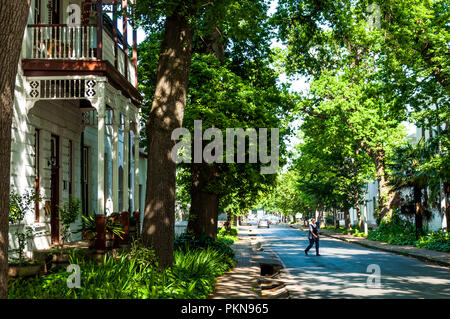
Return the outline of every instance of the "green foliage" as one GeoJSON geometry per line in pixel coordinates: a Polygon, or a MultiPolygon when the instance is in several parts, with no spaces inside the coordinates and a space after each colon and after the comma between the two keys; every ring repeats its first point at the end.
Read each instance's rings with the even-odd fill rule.
{"type": "Polygon", "coordinates": [[[227,248],[230,243],[225,241],[201,241],[194,242],[186,239],[182,246],[175,250],[173,267],[163,270],[159,270],[154,251],[144,247],[139,242],[135,242],[130,251],[124,252],[118,256],[105,255],[101,263],[92,260],[79,251],[75,250],[70,254],[69,263],[79,265],[81,272],[81,288],[68,288],[67,283],[70,274],[62,269],[46,276],[26,279],[20,278],[11,282],[9,286],[9,299],[37,298],[100,299],[129,299],[142,298],[146,299],[175,298],[192,299],[205,298],[213,291],[217,276],[221,275],[233,267],[233,256],[227,248]]]}
{"type": "Polygon", "coordinates": [[[87,236],[92,238],[96,236],[96,225],[94,216],[90,215],[87,216],[83,215],[81,217],[81,226],[78,232],[82,232],[87,236]]]}
{"type": "MultiPolygon", "coordinates": [[[[89,237],[93,238],[97,235],[96,228],[95,215],[89,215],[87,216],[81,215],[82,220],[81,227],[77,232],[81,232],[85,233],[89,237]]],[[[115,235],[121,238],[124,233],[123,227],[119,221],[112,217],[106,217],[106,233],[108,234],[115,235]]]]}
{"type": "Polygon", "coordinates": [[[210,247],[218,251],[224,255],[230,258],[234,258],[234,252],[230,246],[232,245],[234,241],[228,238],[219,237],[215,240],[210,237],[205,235],[198,237],[191,234],[186,233],[176,238],[174,244],[175,250],[183,249],[187,249],[194,250],[200,248],[204,249],[210,247]]]}
{"type": "Polygon", "coordinates": [[[36,202],[40,202],[42,200],[40,196],[33,191],[27,191],[22,194],[18,193],[11,189],[10,196],[10,201],[9,222],[12,224],[20,224],[23,220],[28,212],[32,211],[36,202]]]}
{"type": "Polygon", "coordinates": [[[448,232],[445,232],[441,230],[439,231],[430,233],[426,235],[420,237],[418,241],[416,241],[415,245],[420,248],[435,250],[437,251],[450,252],[450,236],[448,232]]]}
{"type": "Polygon", "coordinates": [[[226,231],[228,230],[224,227],[219,228],[217,236],[218,239],[220,240],[224,239],[225,240],[230,240],[234,242],[236,242],[238,239],[238,228],[233,226],[230,231],[226,231]]]}
{"type": "MultiPolygon", "coordinates": [[[[24,254],[24,251],[27,245],[28,240],[33,239],[33,232],[31,227],[27,226],[23,226],[23,221],[27,213],[33,211],[34,205],[42,200],[39,194],[37,194],[33,191],[27,191],[22,194],[17,193],[11,189],[10,197],[9,222],[16,227],[14,234],[15,239],[17,239],[18,244],[16,249],[11,249],[10,251],[18,253],[18,259],[17,264],[22,265],[26,262],[24,254]]],[[[16,261],[12,261],[12,263],[16,263],[16,261]]]]}
{"type": "MultiPolygon", "coordinates": [[[[299,104],[299,111],[309,122],[320,121],[324,123],[318,131],[322,135],[340,136],[350,147],[354,142],[358,149],[366,153],[377,167],[376,174],[381,186],[380,212],[383,216],[389,208],[390,197],[385,198],[389,190],[384,181],[388,177],[383,168],[391,151],[403,139],[400,123],[407,119],[424,128],[436,127],[449,122],[449,104],[448,87],[449,71],[448,46],[450,35],[447,22],[450,16],[448,1],[349,1],[320,1],[308,0],[300,2],[289,0],[279,0],[274,20],[279,27],[279,37],[287,46],[285,62],[287,72],[291,74],[301,74],[311,77],[311,89],[299,104]],[[379,25],[370,28],[369,22],[373,17],[368,9],[374,3],[379,9],[379,25]]],[[[425,165],[435,177],[430,186],[438,184],[439,179],[448,180],[448,127],[437,132],[441,150],[420,163],[425,174],[425,165]]],[[[306,137],[312,137],[314,132],[308,131],[306,137]]],[[[334,174],[326,168],[325,173],[334,174]]]]}
{"type": "Polygon", "coordinates": [[[326,226],[321,228],[329,230],[336,232],[340,232],[339,233],[352,235],[358,237],[367,237],[364,232],[359,229],[358,225],[354,225],[350,230],[348,230],[341,226],[340,227],[330,226],[326,226]]]}
{"type": "Polygon", "coordinates": [[[70,195],[68,203],[64,203],[62,207],[59,207],[60,216],[60,220],[62,225],[62,236],[63,242],[67,242],[70,238],[72,233],[70,229],[70,224],[74,223],[77,219],[81,212],[81,200],[77,198],[73,198],[70,195]]]}
{"type": "Polygon", "coordinates": [[[450,237],[448,232],[439,231],[427,233],[425,229],[426,234],[421,236],[417,239],[414,225],[410,222],[399,217],[399,214],[394,214],[391,220],[381,222],[379,228],[369,233],[368,239],[386,242],[395,245],[412,245],[421,248],[446,252],[450,252],[450,237]]]}
{"type": "Polygon", "coordinates": [[[398,214],[395,213],[390,220],[385,221],[385,220],[382,221],[377,229],[373,231],[369,234],[368,239],[373,240],[386,242],[390,244],[397,245],[414,245],[415,241],[417,240],[415,230],[415,226],[410,222],[401,218],[398,214]]]}
{"type": "Polygon", "coordinates": [[[300,177],[297,171],[293,169],[291,169],[278,176],[275,186],[270,190],[266,194],[255,206],[264,207],[268,210],[274,212],[280,212],[284,215],[290,215],[298,213],[308,214],[309,212],[313,210],[312,205],[311,198],[306,195],[305,193],[298,190],[298,180],[300,177]]]}

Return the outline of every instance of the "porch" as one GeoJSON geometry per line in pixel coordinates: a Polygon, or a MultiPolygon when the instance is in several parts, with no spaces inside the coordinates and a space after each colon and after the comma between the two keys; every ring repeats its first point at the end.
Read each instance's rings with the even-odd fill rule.
{"type": "MultiPolygon", "coordinates": [[[[28,250],[46,249],[60,242],[60,219],[58,207],[68,202],[69,196],[82,199],[83,215],[108,216],[116,212],[127,212],[131,214],[140,210],[143,184],[140,174],[139,129],[139,108],[110,83],[107,78],[95,76],[80,76],[78,77],[24,77],[20,79],[24,86],[23,90],[16,90],[15,116],[13,121],[12,168],[12,186],[19,191],[32,189],[40,193],[43,199],[36,207],[35,211],[27,215],[25,224],[34,228],[35,236],[28,250]]],[[[75,231],[81,225],[79,221],[70,228],[75,231]]],[[[77,234],[73,240],[82,239],[77,234]]]]}

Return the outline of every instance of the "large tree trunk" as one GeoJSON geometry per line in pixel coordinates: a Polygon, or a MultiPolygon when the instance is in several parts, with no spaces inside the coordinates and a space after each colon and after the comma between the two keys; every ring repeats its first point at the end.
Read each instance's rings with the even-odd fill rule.
{"type": "Polygon", "coordinates": [[[423,230],[423,222],[422,209],[423,211],[422,202],[422,189],[418,187],[414,187],[413,190],[413,194],[415,206],[415,222],[416,236],[417,238],[422,234],[423,230]]]}
{"type": "MultiPolygon", "coordinates": [[[[357,214],[358,222],[359,229],[360,231],[364,229],[363,226],[363,218],[361,208],[361,203],[359,199],[358,199],[356,203],[356,210],[357,214]]],[[[358,195],[357,195],[358,197],[360,196],[358,195]]]]}
{"type": "Polygon", "coordinates": [[[191,203],[188,227],[188,232],[189,232],[197,236],[206,235],[213,238],[217,237],[218,212],[219,202],[219,195],[210,191],[207,189],[208,183],[218,178],[218,173],[215,164],[200,163],[202,164],[191,164],[192,185],[191,186],[191,203]]]}
{"type": "Polygon", "coordinates": [[[391,187],[388,183],[389,181],[387,177],[386,171],[385,158],[385,154],[384,150],[380,150],[376,151],[373,151],[369,153],[375,165],[377,178],[378,182],[378,192],[379,196],[378,200],[379,210],[378,223],[383,219],[387,219],[391,217],[393,212],[391,205],[393,199],[395,194],[392,191],[391,187]]]}
{"type": "Polygon", "coordinates": [[[231,212],[228,212],[226,213],[227,217],[225,224],[224,222],[224,227],[228,232],[231,231],[232,223],[232,216],[231,212]]]}
{"type": "Polygon", "coordinates": [[[338,227],[339,225],[339,223],[337,219],[336,213],[336,209],[334,207],[333,210],[333,226],[338,227]]]}
{"type": "Polygon", "coordinates": [[[238,225],[238,217],[237,215],[233,215],[233,220],[232,225],[233,227],[237,227],[238,225]]]}
{"type": "Polygon", "coordinates": [[[22,44],[23,37],[29,11],[30,1],[24,0],[17,0],[13,1],[2,1],[0,8],[0,42],[2,46],[0,53],[0,104],[1,108],[0,113],[0,161],[2,164],[0,168],[0,298],[5,299],[8,295],[8,236],[9,218],[10,171],[11,151],[11,132],[15,83],[22,44]]]}
{"type": "Polygon", "coordinates": [[[159,261],[159,266],[163,268],[171,266],[173,262],[173,252],[175,209],[175,187],[176,165],[172,160],[171,153],[175,143],[171,138],[172,130],[181,127],[186,103],[186,98],[191,57],[193,32],[189,26],[185,17],[181,16],[175,11],[165,22],[165,32],[159,59],[156,88],[151,111],[146,127],[148,146],[148,163],[146,201],[143,224],[142,237],[144,244],[154,249],[159,261]]]}
{"type": "Polygon", "coordinates": [[[448,233],[450,230],[450,183],[444,183],[444,188],[445,206],[446,224],[446,229],[448,233]]]}
{"type": "Polygon", "coordinates": [[[346,208],[345,210],[344,208],[344,212],[345,226],[348,231],[349,230],[351,229],[351,226],[350,213],[348,208],[346,208]]]}

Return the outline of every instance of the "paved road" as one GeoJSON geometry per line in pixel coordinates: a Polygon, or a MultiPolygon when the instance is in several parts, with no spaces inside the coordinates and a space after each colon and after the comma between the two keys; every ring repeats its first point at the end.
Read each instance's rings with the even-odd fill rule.
{"type": "Polygon", "coordinates": [[[438,266],[423,262],[413,258],[375,250],[323,236],[320,240],[320,256],[316,256],[314,247],[310,250],[309,255],[305,257],[304,250],[308,243],[307,236],[305,232],[285,226],[272,225],[269,229],[253,227],[255,233],[259,233],[263,242],[263,246],[268,245],[281,258],[282,262],[294,281],[296,281],[306,298],[446,298],[450,298],[450,268],[438,266]],[[379,265],[380,275],[380,287],[376,287],[377,281],[373,278],[374,270],[379,265]],[[368,271],[369,265],[377,265],[372,270],[368,271]],[[372,283],[371,287],[368,282],[372,283]]]}

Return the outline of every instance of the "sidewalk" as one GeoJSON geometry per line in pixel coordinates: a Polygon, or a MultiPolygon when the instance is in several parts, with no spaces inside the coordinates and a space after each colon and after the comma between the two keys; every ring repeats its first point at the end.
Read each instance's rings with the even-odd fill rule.
{"type": "Polygon", "coordinates": [[[235,257],[237,260],[235,267],[229,272],[218,278],[213,294],[209,297],[212,299],[255,299],[278,298],[285,298],[287,292],[284,288],[271,290],[266,284],[280,281],[263,276],[261,265],[268,264],[282,267],[280,263],[271,251],[261,247],[261,242],[259,236],[253,232],[251,227],[239,227],[239,239],[232,247],[235,252],[235,257]]]}
{"type": "MultiPolygon", "coordinates": [[[[351,243],[353,243],[370,248],[376,249],[389,252],[412,257],[425,261],[430,261],[445,266],[450,267],[450,253],[429,250],[412,246],[406,246],[393,245],[383,242],[375,241],[364,238],[351,235],[347,235],[324,229],[319,229],[320,234],[333,238],[351,243]]],[[[302,230],[309,231],[301,225],[289,225],[290,227],[302,230]]]]}
{"type": "Polygon", "coordinates": [[[259,286],[257,280],[260,274],[260,269],[259,265],[256,261],[256,252],[252,244],[254,240],[252,236],[248,231],[244,232],[240,229],[239,234],[239,239],[232,247],[235,252],[235,256],[237,262],[233,270],[224,274],[223,276],[219,277],[215,287],[215,291],[210,298],[215,299],[256,299],[260,298],[259,286]]]}

